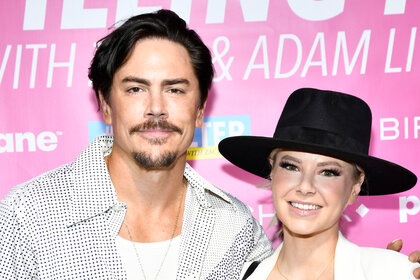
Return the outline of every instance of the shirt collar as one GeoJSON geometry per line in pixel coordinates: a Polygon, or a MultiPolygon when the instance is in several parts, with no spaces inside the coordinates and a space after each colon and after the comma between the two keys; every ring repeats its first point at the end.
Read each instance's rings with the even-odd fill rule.
{"type": "MultiPolygon", "coordinates": [[[[113,136],[99,136],[81,153],[73,164],[74,168],[71,176],[74,186],[71,190],[71,210],[69,226],[87,220],[105,212],[118,203],[118,199],[109,174],[104,158],[112,149],[113,141],[113,136]]],[[[211,203],[205,194],[209,192],[221,198],[232,205],[232,201],[228,195],[216,187],[201,176],[186,162],[184,175],[188,182],[190,187],[194,189],[194,194],[202,207],[207,208],[213,207],[211,203]]]]}
{"type": "Polygon", "coordinates": [[[106,211],[118,202],[117,196],[109,175],[104,159],[104,155],[112,148],[113,136],[99,136],[90,144],[86,150],[81,153],[73,164],[74,167],[72,175],[73,187],[70,191],[71,193],[71,208],[70,225],[89,219],[106,211]]]}
{"type": "Polygon", "coordinates": [[[194,193],[199,202],[201,207],[208,208],[213,206],[205,194],[208,192],[221,198],[227,202],[233,205],[231,198],[224,192],[209,182],[200,175],[187,163],[186,163],[184,175],[187,180],[189,184],[195,191],[194,193]]]}

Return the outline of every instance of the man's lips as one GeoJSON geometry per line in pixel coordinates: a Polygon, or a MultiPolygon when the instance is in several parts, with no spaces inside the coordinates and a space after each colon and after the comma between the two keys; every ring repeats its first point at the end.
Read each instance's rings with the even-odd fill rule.
{"type": "Polygon", "coordinates": [[[145,130],[139,130],[138,132],[148,137],[165,137],[170,134],[174,132],[173,130],[161,129],[147,129],[145,130]]]}

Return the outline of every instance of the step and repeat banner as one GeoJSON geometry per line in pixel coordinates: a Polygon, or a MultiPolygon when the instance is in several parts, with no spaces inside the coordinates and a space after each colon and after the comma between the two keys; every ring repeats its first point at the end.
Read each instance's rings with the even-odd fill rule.
{"type": "MultiPolygon", "coordinates": [[[[280,113],[289,94],[299,87],[312,87],[341,91],[361,97],[371,106],[373,113],[373,130],[370,154],[404,165],[420,176],[420,51],[419,24],[420,4],[414,0],[201,0],[19,0],[0,2],[0,199],[14,186],[67,162],[71,162],[99,134],[112,134],[112,128],[103,123],[87,74],[97,41],[110,32],[113,25],[130,16],[163,8],[174,10],[200,35],[212,52],[216,74],[207,105],[204,123],[201,129],[197,129],[188,156],[189,163],[207,179],[245,202],[273,240],[277,227],[269,225],[274,215],[270,191],[255,188],[263,180],[234,167],[221,157],[217,149],[218,142],[227,136],[240,135],[272,136],[280,113]]],[[[385,247],[388,242],[400,237],[404,242],[403,253],[419,248],[420,204],[420,187],[418,183],[414,189],[400,194],[374,197],[360,197],[355,204],[347,208],[341,224],[343,232],[358,245],[385,247]]]]}

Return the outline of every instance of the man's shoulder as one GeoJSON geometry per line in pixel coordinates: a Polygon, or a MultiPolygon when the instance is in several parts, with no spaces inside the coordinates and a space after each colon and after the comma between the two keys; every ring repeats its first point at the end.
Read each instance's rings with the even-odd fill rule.
{"type": "Polygon", "coordinates": [[[68,163],[46,172],[12,188],[1,201],[1,205],[11,207],[28,206],[32,205],[36,202],[38,203],[42,201],[47,197],[55,196],[59,193],[66,193],[70,190],[71,181],[72,163],[68,163]]]}
{"type": "Polygon", "coordinates": [[[223,192],[225,196],[229,198],[230,203],[234,206],[236,212],[237,211],[243,213],[245,213],[251,215],[250,209],[247,205],[232,194],[221,189],[215,186],[213,187],[219,189],[220,192],[223,192]]]}
{"type": "Polygon", "coordinates": [[[232,194],[219,188],[213,184],[210,192],[208,189],[208,199],[211,203],[213,208],[215,209],[219,216],[228,216],[233,217],[239,223],[243,223],[251,225],[254,224],[254,219],[251,212],[249,206],[232,194]]]}
{"type": "Polygon", "coordinates": [[[239,213],[244,214],[247,216],[251,216],[250,211],[248,206],[233,195],[225,191],[213,184],[208,181],[196,172],[192,167],[187,164],[185,171],[185,175],[195,190],[195,193],[198,199],[204,198],[204,203],[210,203],[213,208],[217,209],[222,210],[222,209],[239,213]],[[204,197],[201,197],[201,193],[205,194],[204,197]]]}
{"type": "MultiPolygon", "coordinates": [[[[53,201],[59,201],[62,197],[67,197],[72,189],[75,180],[86,180],[86,174],[93,174],[93,167],[98,166],[99,164],[92,166],[93,163],[101,158],[102,151],[112,148],[113,138],[109,136],[99,136],[83,151],[79,154],[75,161],[60,166],[52,170],[46,172],[26,182],[20,184],[12,188],[8,193],[1,201],[2,206],[14,207],[25,204],[37,204],[39,205],[53,201]],[[79,178],[74,178],[76,176],[79,178]]],[[[100,170],[100,167],[95,168],[100,170]]]]}

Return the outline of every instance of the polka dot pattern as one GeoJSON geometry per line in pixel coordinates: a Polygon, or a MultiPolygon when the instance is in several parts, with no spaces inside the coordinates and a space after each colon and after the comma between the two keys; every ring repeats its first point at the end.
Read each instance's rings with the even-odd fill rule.
{"type": "MultiPolygon", "coordinates": [[[[127,279],[115,242],[126,211],[126,205],[118,201],[103,158],[112,148],[113,138],[109,136],[99,136],[73,163],[67,164],[13,188],[0,203],[0,279],[127,279]]],[[[238,279],[240,271],[244,262],[264,258],[271,254],[271,246],[261,227],[252,217],[247,207],[240,201],[210,184],[187,164],[184,175],[189,181],[181,237],[181,249],[178,261],[178,271],[174,279],[238,279]]]]}

